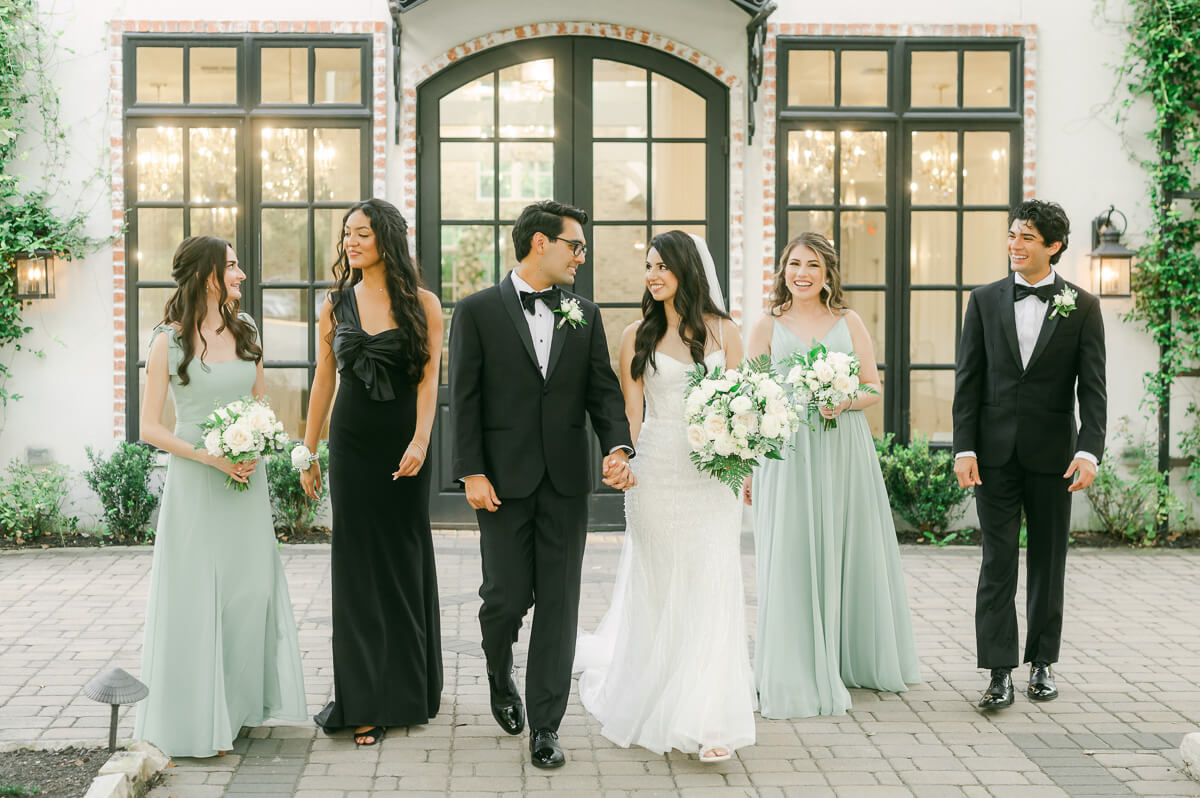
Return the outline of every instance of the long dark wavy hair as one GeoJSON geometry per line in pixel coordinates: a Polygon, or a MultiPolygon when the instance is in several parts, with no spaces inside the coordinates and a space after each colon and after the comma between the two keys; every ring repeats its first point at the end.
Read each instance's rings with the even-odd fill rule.
{"type": "Polygon", "coordinates": [[[776,270],[769,300],[770,312],[774,317],[789,309],[794,298],[787,285],[786,267],[794,249],[800,246],[806,247],[813,251],[824,268],[824,283],[821,289],[820,298],[830,312],[844,311],[847,307],[842,286],[838,255],[832,243],[823,234],[812,232],[804,232],[791,239],[784,248],[776,270]]]}
{"type": "MultiPolygon", "coordinates": [[[[678,286],[672,301],[680,317],[679,336],[688,348],[694,363],[703,364],[708,336],[708,331],[704,319],[706,315],[729,319],[729,314],[718,308],[711,298],[709,285],[697,246],[691,236],[681,231],[673,230],[655,236],[651,243],[670,272],[677,278],[678,286]]],[[[642,297],[643,320],[635,335],[634,354],[631,366],[631,376],[640,380],[648,366],[656,368],[655,353],[658,342],[662,340],[667,330],[667,319],[663,301],[655,300],[647,288],[642,297]]]]}
{"type": "Polygon", "coordinates": [[[173,257],[171,276],[178,286],[165,305],[163,324],[177,325],[181,331],[180,342],[183,353],[177,372],[181,385],[189,384],[188,367],[195,356],[195,341],[197,336],[203,343],[200,355],[202,363],[209,346],[199,329],[207,314],[207,298],[211,278],[215,275],[219,293],[219,304],[221,320],[217,333],[229,328],[235,338],[235,352],[238,359],[257,362],[262,358],[262,348],[256,341],[257,334],[253,325],[242,320],[238,315],[239,301],[229,299],[223,277],[227,259],[228,241],[210,236],[194,236],[186,239],[179,245],[173,257]]]}
{"type": "MultiPolygon", "coordinates": [[[[361,211],[367,216],[376,239],[376,245],[385,267],[385,280],[392,316],[406,352],[407,375],[414,385],[419,383],[430,357],[427,337],[427,319],[419,297],[422,280],[410,254],[407,236],[408,225],[396,207],[388,202],[375,197],[353,204],[343,217],[343,230],[354,211],[361,211]]],[[[331,292],[332,309],[336,312],[347,291],[362,280],[362,270],[351,269],[345,252],[343,235],[337,245],[337,259],[332,268],[336,283],[331,292]]]]}

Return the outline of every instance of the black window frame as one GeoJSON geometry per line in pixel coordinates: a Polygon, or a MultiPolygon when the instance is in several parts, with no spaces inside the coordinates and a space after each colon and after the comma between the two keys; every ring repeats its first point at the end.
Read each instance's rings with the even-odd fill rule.
{"type": "MultiPolygon", "coordinates": [[[[1009,205],[964,204],[963,187],[964,158],[957,159],[957,202],[943,205],[917,205],[912,202],[910,150],[912,132],[925,130],[955,132],[961,149],[964,133],[974,130],[1005,131],[1010,135],[1009,196],[1012,205],[1022,198],[1024,163],[1024,39],[1019,37],[958,37],[814,36],[779,36],[776,45],[777,102],[776,113],[776,155],[775,252],[781,252],[788,240],[788,212],[796,210],[833,209],[837,236],[837,214],[848,209],[834,205],[789,205],[787,193],[787,136],[790,131],[821,126],[837,131],[847,129],[887,130],[886,249],[885,284],[843,283],[846,290],[884,289],[885,341],[881,352],[877,347],[880,370],[887,380],[884,392],[884,433],[892,432],[898,442],[909,442],[912,372],[953,371],[954,364],[913,362],[911,355],[911,292],[955,290],[954,336],[956,353],[966,295],[979,284],[963,283],[962,234],[964,207],[972,211],[1009,210],[1009,205]],[[909,254],[911,229],[909,220],[914,209],[956,212],[955,284],[912,284],[909,254]],[[848,50],[886,50],[889,107],[841,106],[841,53],[848,50]],[[957,107],[910,107],[912,52],[933,50],[957,51],[957,107]],[[789,53],[799,50],[834,50],[834,106],[788,106],[789,53]],[[1009,105],[983,108],[962,106],[965,51],[1001,51],[1009,53],[1009,105]]],[[[996,280],[1008,272],[998,251],[996,280]]],[[[935,448],[950,448],[950,442],[933,442],[935,448]]],[[[840,253],[842,241],[833,241],[840,253]]]]}
{"type": "MultiPolygon", "coordinates": [[[[132,33],[122,37],[123,77],[124,207],[127,215],[125,285],[126,440],[137,441],[140,433],[140,371],[146,365],[140,351],[139,288],[175,288],[170,280],[140,280],[138,257],[138,209],[146,208],[182,209],[184,238],[191,234],[191,208],[218,205],[237,207],[237,256],[246,275],[240,307],[263,329],[262,289],[302,289],[310,312],[307,361],[270,359],[269,340],[263,365],[265,369],[307,368],[307,382],[301,396],[301,406],[307,408],[307,393],[316,369],[316,296],[334,283],[319,279],[313,210],[329,207],[347,208],[346,201],[288,203],[262,202],[257,182],[261,164],[256,143],[259,131],[265,124],[290,124],[310,130],[316,127],[357,127],[360,131],[360,184],[363,196],[371,196],[373,173],[373,37],[368,34],[314,34],[212,33],[184,34],[132,33]],[[236,203],[193,202],[187,194],[189,154],[187,129],[218,126],[236,128],[238,137],[236,203]],[[136,195],[136,129],[161,125],[184,128],[182,176],[186,193],[179,202],[140,202],[136,195]],[[266,284],[261,280],[261,228],[258,217],[262,207],[308,207],[308,281],[273,281],[266,284]],[[265,46],[308,47],[308,104],[261,104],[261,50],[265,46]],[[190,104],[190,50],[208,47],[235,47],[237,103],[190,104]],[[145,47],[183,48],[183,103],[137,103],[137,50],[145,47]],[[360,49],[360,103],[315,103],[315,49],[331,48],[360,49]]],[[[313,147],[307,147],[309,197],[313,195],[313,147]]]]}

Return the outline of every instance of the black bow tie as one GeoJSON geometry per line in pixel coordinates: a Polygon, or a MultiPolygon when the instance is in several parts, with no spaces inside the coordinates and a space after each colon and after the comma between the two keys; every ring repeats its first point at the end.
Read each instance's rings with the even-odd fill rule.
{"type": "Polygon", "coordinates": [[[558,308],[560,304],[560,293],[558,287],[553,287],[539,292],[520,292],[520,300],[526,312],[531,314],[535,313],[535,304],[539,299],[551,310],[558,308]]]}
{"type": "Polygon", "coordinates": [[[1056,292],[1055,287],[1053,283],[1035,287],[1029,286],[1014,282],[1014,301],[1019,301],[1030,296],[1034,296],[1044,302],[1050,302],[1056,292]]]}

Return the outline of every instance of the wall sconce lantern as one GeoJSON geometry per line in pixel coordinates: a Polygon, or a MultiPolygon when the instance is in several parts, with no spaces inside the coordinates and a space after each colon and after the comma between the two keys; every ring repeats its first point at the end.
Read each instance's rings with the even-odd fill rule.
{"type": "Polygon", "coordinates": [[[1093,270],[1097,274],[1098,294],[1103,297],[1127,297],[1131,295],[1130,283],[1132,264],[1136,254],[1121,243],[1121,238],[1127,226],[1127,220],[1124,214],[1111,206],[1092,220],[1092,250],[1090,254],[1093,270]],[[1122,221],[1121,227],[1118,231],[1112,218],[1114,214],[1120,216],[1122,221]]]}
{"type": "Polygon", "coordinates": [[[26,253],[15,258],[17,285],[16,296],[21,300],[47,299],[55,297],[54,282],[54,273],[56,254],[50,250],[40,249],[32,253],[26,253]]]}

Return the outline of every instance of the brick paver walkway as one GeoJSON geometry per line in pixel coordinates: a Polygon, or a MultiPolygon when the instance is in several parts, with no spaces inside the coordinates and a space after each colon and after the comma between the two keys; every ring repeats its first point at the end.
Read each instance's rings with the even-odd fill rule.
{"type": "MultiPolygon", "coordinates": [[[[357,750],[348,736],[327,737],[310,727],[275,726],[251,730],[224,759],[178,761],[152,797],[293,796],[300,798],[362,798],[387,794],[508,796],[529,793],[588,796],[787,796],[1038,798],[1058,796],[1200,795],[1200,786],[1180,773],[1177,747],[1183,734],[1200,728],[1200,552],[1073,551],[1069,559],[1066,643],[1056,678],[1063,696],[1055,702],[1036,706],[1020,695],[1012,709],[985,717],[972,707],[987,678],[974,667],[972,614],[978,550],[905,547],[902,551],[925,682],[902,696],[852,690],[854,706],[847,716],[758,722],[758,742],[725,764],[701,765],[694,756],[619,749],[600,736],[596,722],[573,699],[560,732],[569,764],[550,774],[527,765],[527,736],[512,738],[498,731],[490,715],[476,620],[479,567],[475,533],[437,532],[436,543],[442,600],[446,682],[441,715],[427,726],[392,730],[382,745],[357,750]]],[[[143,548],[0,553],[0,744],[105,740],[109,711],[78,693],[87,678],[113,666],[139,673],[142,616],[151,552],[143,548]]],[[[310,710],[321,708],[331,692],[328,546],[285,546],[282,551],[300,630],[310,710]]],[[[592,536],[584,569],[583,621],[594,626],[606,606],[620,545],[618,536],[592,536]]],[[[749,535],[743,546],[750,620],[753,627],[753,556],[749,535]]],[[[133,714],[127,709],[121,715],[121,735],[131,734],[133,714]]]]}

